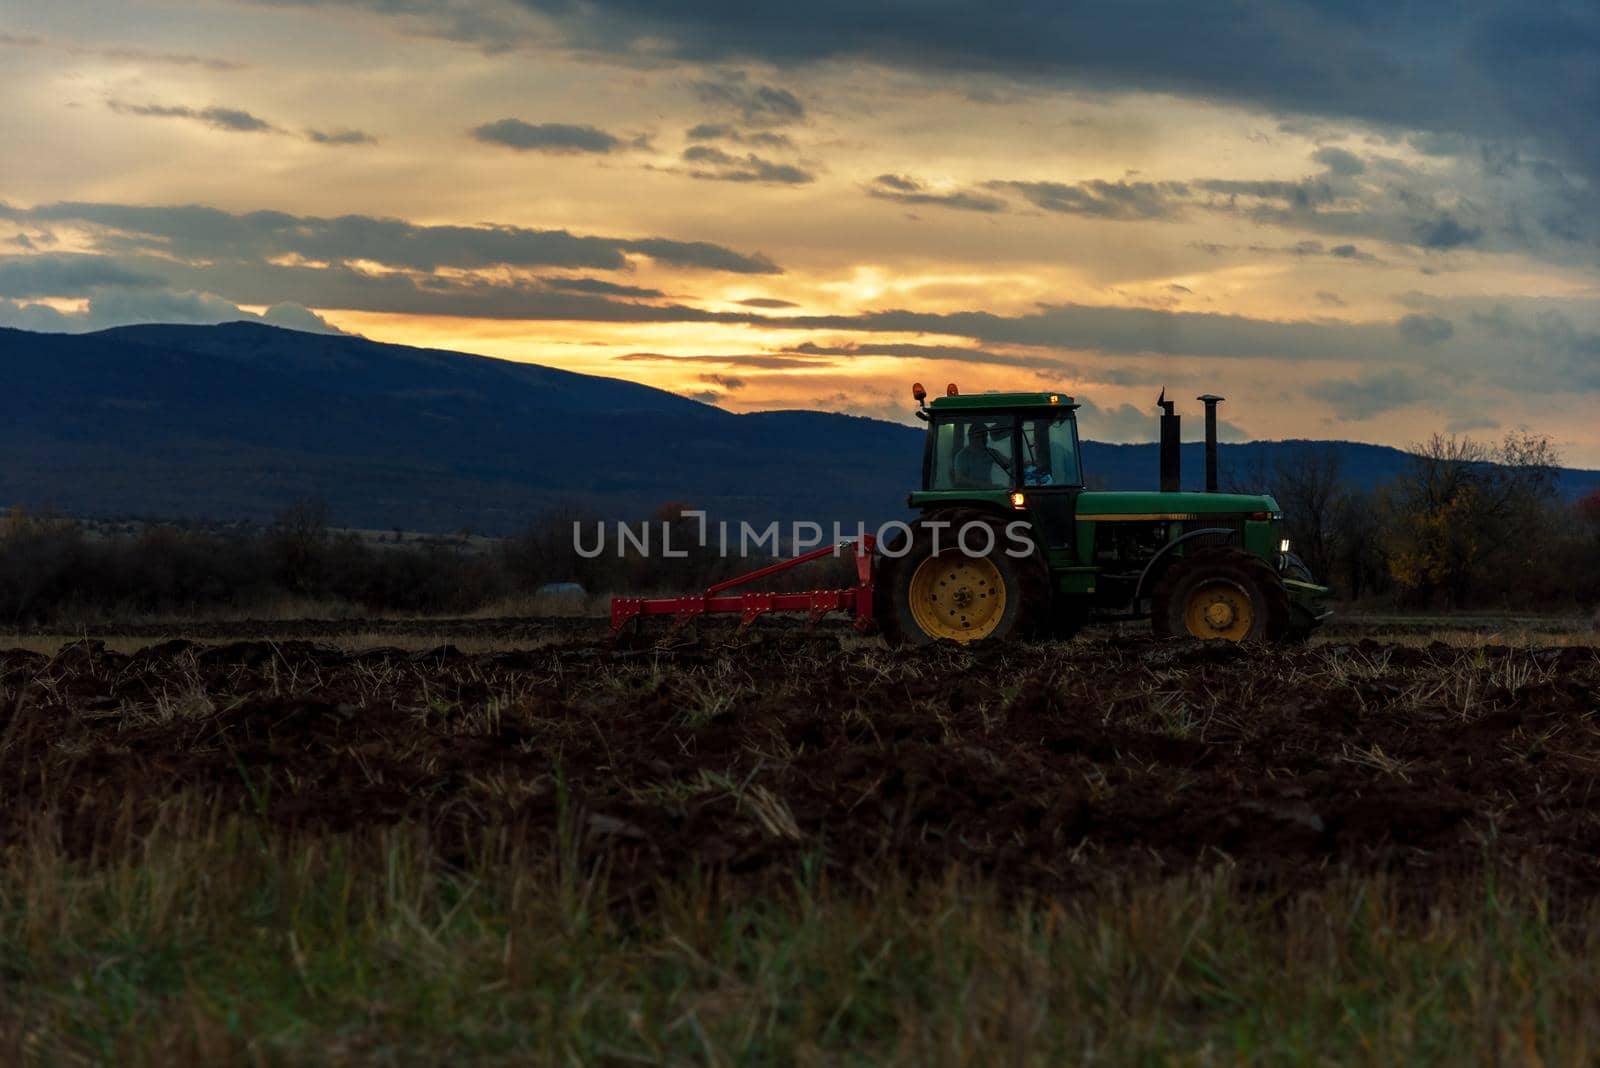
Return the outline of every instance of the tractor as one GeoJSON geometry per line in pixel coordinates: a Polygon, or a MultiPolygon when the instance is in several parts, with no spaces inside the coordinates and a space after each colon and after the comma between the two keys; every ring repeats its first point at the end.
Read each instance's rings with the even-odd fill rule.
{"type": "Polygon", "coordinates": [[[1316,584],[1282,537],[1282,514],[1272,496],[1216,493],[1216,397],[1207,394],[1206,493],[1179,492],[1179,418],[1162,391],[1161,488],[1158,492],[1103,492],[1084,489],[1074,401],[1061,393],[993,393],[963,396],[953,385],[930,405],[920,384],[912,389],[927,425],[920,487],[908,500],[920,516],[895,543],[879,546],[874,619],[890,643],[921,644],[943,639],[967,642],[1038,636],[1069,637],[1087,622],[1149,617],[1154,634],[1208,639],[1286,641],[1307,636],[1327,615],[1328,588],[1316,584]]]}
{"type": "Polygon", "coordinates": [[[746,625],[771,612],[805,612],[815,620],[833,611],[851,612],[860,631],[879,631],[891,645],[1070,637],[1088,622],[1149,618],[1156,636],[1285,643],[1306,637],[1328,616],[1329,589],[1316,583],[1282,536],[1282,514],[1272,496],[1217,493],[1216,395],[1198,398],[1206,405],[1206,492],[1180,492],[1180,417],[1162,392],[1159,491],[1102,492],[1084,488],[1074,399],[1057,392],[961,394],[954,384],[932,403],[920,383],[913,385],[918,416],[927,423],[919,488],[907,498],[917,517],[882,536],[853,539],[858,581],[854,587],[786,593],[735,591],[738,587],[831,554],[852,543],[824,547],[682,597],[613,599],[611,616],[614,633],[646,616],[670,616],[680,626],[708,613],[736,613],[746,625]]]}

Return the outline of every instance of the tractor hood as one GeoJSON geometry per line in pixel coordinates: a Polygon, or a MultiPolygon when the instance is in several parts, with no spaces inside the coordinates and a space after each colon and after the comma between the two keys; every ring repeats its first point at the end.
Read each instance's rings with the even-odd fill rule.
{"type": "Polygon", "coordinates": [[[1100,516],[1125,518],[1184,519],[1212,516],[1261,516],[1263,512],[1276,519],[1280,510],[1275,499],[1267,495],[1203,493],[1121,492],[1085,491],[1079,495],[1077,502],[1077,518],[1087,520],[1100,516]]]}

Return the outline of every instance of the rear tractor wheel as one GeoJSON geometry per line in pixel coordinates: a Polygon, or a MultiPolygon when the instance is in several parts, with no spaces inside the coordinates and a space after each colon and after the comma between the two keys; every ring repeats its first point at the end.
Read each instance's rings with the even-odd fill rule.
{"type": "Polygon", "coordinates": [[[1174,563],[1158,583],[1152,597],[1152,629],[1158,637],[1186,637],[1237,642],[1287,640],[1290,602],[1280,579],[1267,562],[1238,548],[1207,549],[1174,563]]]}
{"type": "Polygon", "coordinates": [[[885,554],[879,565],[879,625],[889,644],[925,645],[942,639],[964,643],[997,641],[1031,636],[1049,612],[1048,569],[1036,551],[1021,557],[1007,553],[1018,545],[1007,538],[1002,522],[981,512],[960,510],[924,519],[914,524],[908,550],[902,543],[888,547],[900,556],[885,554]]]}

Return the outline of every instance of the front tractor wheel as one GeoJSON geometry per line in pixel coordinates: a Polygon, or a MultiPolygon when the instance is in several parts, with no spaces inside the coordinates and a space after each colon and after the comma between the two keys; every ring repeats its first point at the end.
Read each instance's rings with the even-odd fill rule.
{"type": "Polygon", "coordinates": [[[999,521],[980,512],[959,511],[914,524],[909,549],[898,557],[885,555],[879,565],[880,608],[878,613],[881,632],[890,644],[922,645],[945,639],[962,643],[997,641],[1029,636],[1048,611],[1049,589],[1047,568],[1036,552],[1020,558],[1006,552],[1013,547],[999,521]]]}
{"type": "Polygon", "coordinates": [[[1176,636],[1228,641],[1281,641],[1288,637],[1288,597],[1281,581],[1266,561],[1240,549],[1229,548],[1200,551],[1173,564],[1155,587],[1152,600],[1152,629],[1159,638],[1176,636]]]}

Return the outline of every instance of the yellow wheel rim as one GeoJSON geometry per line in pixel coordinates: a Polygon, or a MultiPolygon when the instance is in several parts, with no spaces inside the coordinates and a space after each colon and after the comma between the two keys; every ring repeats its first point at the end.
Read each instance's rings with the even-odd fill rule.
{"type": "Polygon", "coordinates": [[[1254,605],[1245,590],[1230,582],[1215,580],[1200,584],[1189,596],[1184,612],[1184,621],[1188,633],[1196,638],[1241,641],[1250,633],[1254,620],[1254,605]]]}
{"type": "Polygon", "coordinates": [[[952,554],[924,559],[911,577],[909,596],[913,619],[921,630],[932,637],[967,642],[986,638],[998,627],[1006,608],[1006,590],[998,569],[987,559],[952,554]]]}

